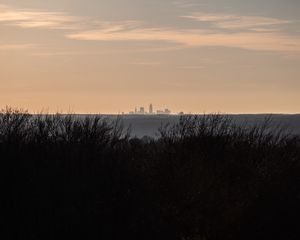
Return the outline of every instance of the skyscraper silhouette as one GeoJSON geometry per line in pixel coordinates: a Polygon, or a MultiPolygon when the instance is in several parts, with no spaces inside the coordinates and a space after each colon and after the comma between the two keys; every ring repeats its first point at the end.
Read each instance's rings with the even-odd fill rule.
{"type": "Polygon", "coordinates": [[[154,105],[150,104],[149,109],[149,114],[153,114],[153,106],[154,105]]]}
{"type": "Polygon", "coordinates": [[[142,114],[145,114],[145,111],[144,107],[140,107],[140,112],[138,113],[142,114]]]}

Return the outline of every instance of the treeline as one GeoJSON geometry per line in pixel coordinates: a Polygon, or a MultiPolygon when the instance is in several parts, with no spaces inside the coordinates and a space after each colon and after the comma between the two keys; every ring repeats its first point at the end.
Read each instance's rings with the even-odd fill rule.
{"type": "Polygon", "coordinates": [[[79,117],[72,115],[30,115],[24,111],[8,108],[0,112],[0,147],[1,171],[6,214],[2,214],[2,224],[13,239],[54,239],[58,238],[105,239],[162,240],[204,239],[208,240],[251,239],[300,239],[300,137],[286,135],[280,130],[270,128],[272,120],[268,119],[263,125],[248,127],[237,126],[225,115],[185,116],[174,126],[163,126],[159,129],[160,137],[156,139],[147,138],[139,139],[131,137],[129,132],[122,125],[122,120],[110,121],[97,116],[79,117]]]}

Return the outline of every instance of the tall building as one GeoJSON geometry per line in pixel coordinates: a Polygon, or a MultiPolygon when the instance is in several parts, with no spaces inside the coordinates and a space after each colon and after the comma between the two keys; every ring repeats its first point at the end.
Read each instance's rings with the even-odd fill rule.
{"type": "Polygon", "coordinates": [[[157,110],[157,114],[162,115],[170,115],[171,114],[171,110],[166,108],[165,110],[157,110]]]}
{"type": "Polygon", "coordinates": [[[140,114],[144,114],[145,112],[145,111],[144,107],[140,107],[140,114]]]}
{"type": "Polygon", "coordinates": [[[153,114],[153,106],[154,105],[150,104],[149,109],[149,114],[153,114]]]}

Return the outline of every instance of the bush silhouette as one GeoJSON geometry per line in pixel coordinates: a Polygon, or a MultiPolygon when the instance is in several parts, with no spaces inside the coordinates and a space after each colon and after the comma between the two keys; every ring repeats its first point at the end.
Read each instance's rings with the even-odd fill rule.
{"type": "Polygon", "coordinates": [[[53,239],[58,237],[92,239],[222,239],[300,239],[300,228],[298,218],[300,211],[299,203],[300,193],[300,144],[299,137],[286,135],[279,129],[272,129],[271,119],[266,119],[265,124],[249,127],[236,126],[231,119],[223,115],[183,116],[177,124],[164,126],[159,129],[160,135],[158,139],[145,138],[141,139],[132,138],[127,130],[123,128],[121,120],[112,121],[96,116],[83,117],[74,115],[50,114],[31,115],[25,111],[7,108],[0,112],[0,153],[6,194],[4,194],[8,212],[3,223],[8,225],[7,229],[15,239],[53,239]]]}

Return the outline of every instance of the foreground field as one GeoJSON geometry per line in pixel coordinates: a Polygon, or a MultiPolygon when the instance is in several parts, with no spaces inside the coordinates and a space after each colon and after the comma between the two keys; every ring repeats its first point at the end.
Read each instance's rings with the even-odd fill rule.
{"type": "Polygon", "coordinates": [[[0,114],[0,150],[2,175],[5,179],[4,198],[7,204],[5,219],[6,228],[15,239],[54,239],[58,237],[90,239],[223,239],[300,239],[300,227],[298,219],[300,212],[300,137],[284,135],[280,129],[272,129],[270,118],[258,126],[245,127],[237,126],[227,117],[218,115],[182,117],[177,124],[161,127],[158,131],[161,135],[156,139],[146,138],[140,139],[132,137],[122,126],[122,120],[108,122],[98,117],[75,118],[71,115],[49,115],[33,116],[22,111],[7,109],[0,114]]]}

